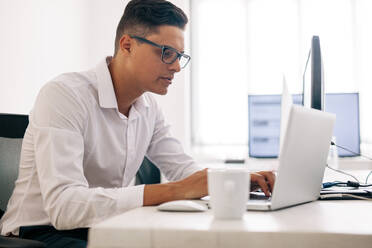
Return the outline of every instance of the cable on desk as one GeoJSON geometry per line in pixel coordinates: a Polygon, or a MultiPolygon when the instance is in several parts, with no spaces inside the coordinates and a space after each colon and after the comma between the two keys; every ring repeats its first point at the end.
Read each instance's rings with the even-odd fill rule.
{"type": "Polygon", "coordinates": [[[366,158],[370,160],[372,160],[372,158],[368,156],[363,155],[359,153],[357,153],[349,149],[336,144],[332,141],[331,140],[331,145],[333,145],[337,147],[347,151],[354,154],[354,155],[359,156],[366,158]]]}
{"type": "Polygon", "coordinates": [[[339,181],[335,181],[333,182],[328,182],[321,184],[323,185],[323,189],[332,187],[336,186],[337,187],[351,187],[355,188],[364,187],[371,187],[372,185],[372,184],[360,184],[359,182],[351,181],[343,182],[339,181]]]}
{"type": "MultiPolygon", "coordinates": [[[[372,158],[368,156],[362,155],[361,153],[357,153],[349,149],[336,144],[332,141],[331,140],[331,145],[335,146],[342,149],[352,153],[353,154],[357,156],[360,156],[370,160],[372,160],[372,158]]],[[[371,174],[372,174],[372,169],[367,176],[366,179],[365,184],[368,184],[368,179],[371,174]]],[[[347,174],[343,172],[339,171],[338,172],[345,174],[347,174]]],[[[353,175],[352,177],[355,179],[356,179],[353,175]]],[[[351,176],[352,175],[348,174],[347,175],[351,176]]],[[[330,168],[328,165],[327,166],[330,168]]],[[[358,179],[357,181],[359,182],[358,179]]],[[[333,170],[335,170],[334,168],[333,170]]]]}
{"type": "Polygon", "coordinates": [[[362,200],[372,201],[372,198],[369,198],[355,195],[351,194],[343,193],[339,194],[341,193],[334,193],[336,194],[331,194],[321,195],[320,198],[323,199],[327,199],[336,198],[340,197],[340,198],[344,197],[348,197],[357,199],[362,200]]]}
{"type": "Polygon", "coordinates": [[[327,167],[332,170],[336,171],[336,172],[344,174],[351,177],[356,180],[356,182],[360,183],[358,179],[354,176],[348,173],[344,172],[340,170],[335,169],[331,167],[327,164],[326,167],[327,167]]]}
{"type": "Polygon", "coordinates": [[[366,179],[365,184],[369,183],[368,182],[368,179],[369,177],[372,173],[372,171],[370,171],[366,179]]]}

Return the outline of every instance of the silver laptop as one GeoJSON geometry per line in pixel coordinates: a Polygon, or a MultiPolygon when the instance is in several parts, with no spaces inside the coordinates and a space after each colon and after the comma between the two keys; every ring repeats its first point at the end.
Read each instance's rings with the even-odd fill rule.
{"type": "Polygon", "coordinates": [[[335,115],[317,110],[294,105],[291,105],[287,122],[285,134],[284,134],[279,156],[279,165],[274,189],[270,198],[261,200],[255,199],[250,199],[247,203],[247,210],[261,210],[266,211],[275,210],[317,200],[319,196],[331,140],[335,119],[335,115]]]}

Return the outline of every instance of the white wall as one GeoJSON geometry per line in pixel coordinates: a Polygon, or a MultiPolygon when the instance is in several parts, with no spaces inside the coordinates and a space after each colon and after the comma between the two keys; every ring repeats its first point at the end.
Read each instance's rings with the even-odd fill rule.
{"type": "MultiPolygon", "coordinates": [[[[118,0],[103,1],[97,0],[0,0],[0,113],[29,113],[39,90],[48,80],[64,72],[85,70],[94,66],[107,55],[112,55],[114,43],[116,27],[128,1],[118,0]]],[[[173,134],[185,144],[185,149],[189,150],[189,72],[189,68],[176,76],[167,96],[157,97],[169,121],[173,126],[173,134]]],[[[189,1],[173,0],[175,4],[183,9],[189,15],[189,1]]],[[[189,51],[189,30],[185,36],[186,51],[189,51]]]]}

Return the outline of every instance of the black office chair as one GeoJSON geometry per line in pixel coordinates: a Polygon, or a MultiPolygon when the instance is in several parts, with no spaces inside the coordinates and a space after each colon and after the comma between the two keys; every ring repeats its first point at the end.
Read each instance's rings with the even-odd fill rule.
{"type": "MultiPolygon", "coordinates": [[[[28,122],[28,116],[26,115],[0,114],[0,218],[2,217],[6,208],[9,199],[12,193],[14,187],[14,183],[18,175],[18,168],[20,156],[22,141],[28,122]]],[[[37,248],[46,247],[42,242],[17,238],[0,236],[0,247],[7,248],[37,248]]]]}
{"type": "Polygon", "coordinates": [[[148,159],[145,157],[138,172],[137,171],[135,182],[136,185],[143,184],[153,184],[160,183],[161,181],[161,177],[159,169],[148,159]]]}
{"type": "MultiPolygon", "coordinates": [[[[22,141],[26,129],[28,125],[28,115],[0,114],[0,220],[3,215],[10,197],[14,188],[14,183],[17,178],[22,141]]],[[[160,183],[160,171],[151,161],[146,158],[144,158],[140,168],[136,175],[136,179],[135,181],[136,185],[141,184],[151,184],[160,183]]],[[[0,247],[7,248],[33,248],[46,247],[43,243],[37,241],[0,236],[0,247]]]]}

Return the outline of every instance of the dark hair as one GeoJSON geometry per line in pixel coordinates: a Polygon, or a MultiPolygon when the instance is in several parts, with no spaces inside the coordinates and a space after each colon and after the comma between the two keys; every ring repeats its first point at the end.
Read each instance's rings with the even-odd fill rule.
{"type": "Polygon", "coordinates": [[[186,14],[179,8],[173,4],[165,0],[132,0],[127,5],[116,30],[115,47],[115,56],[119,48],[119,42],[122,36],[126,34],[141,36],[145,36],[149,34],[157,32],[157,27],[163,25],[177,26],[183,30],[188,21],[186,14]]]}

